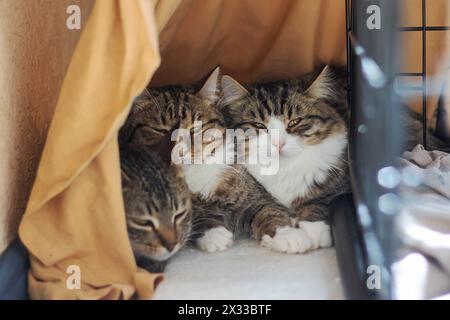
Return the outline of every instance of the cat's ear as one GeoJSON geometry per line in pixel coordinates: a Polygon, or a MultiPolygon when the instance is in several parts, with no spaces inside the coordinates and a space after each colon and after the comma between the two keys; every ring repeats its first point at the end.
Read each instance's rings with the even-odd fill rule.
{"type": "Polygon", "coordinates": [[[220,68],[218,65],[210,75],[206,81],[201,89],[199,90],[198,95],[202,98],[208,101],[213,104],[218,100],[220,92],[219,86],[221,85],[219,84],[220,78],[220,68]]]}
{"type": "Polygon", "coordinates": [[[310,85],[305,92],[305,94],[313,98],[332,98],[334,92],[333,77],[331,69],[329,65],[326,65],[320,72],[310,85]]]}
{"type": "Polygon", "coordinates": [[[221,83],[223,98],[223,99],[222,103],[227,104],[242,98],[248,95],[249,94],[248,90],[244,87],[238,82],[231,77],[227,75],[226,75],[221,78],[221,83]]]}

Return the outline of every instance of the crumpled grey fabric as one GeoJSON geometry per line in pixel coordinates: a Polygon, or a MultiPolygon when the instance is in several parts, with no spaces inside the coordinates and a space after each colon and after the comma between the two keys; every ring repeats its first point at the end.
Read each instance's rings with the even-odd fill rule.
{"type": "Polygon", "coordinates": [[[404,152],[400,161],[407,165],[411,165],[417,174],[423,179],[422,183],[437,191],[448,198],[450,198],[450,154],[440,151],[426,151],[423,146],[419,144],[411,151],[404,152]]]}
{"type": "Polygon", "coordinates": [[[403,171],[407,169],[417,175],[422,184],[418,186],[410,186],[402,184],[400,191],[403,206],[398,225],[402,241],[405,245],[403,258],[395,264],[393,270],[399,292],[400,298],[417,299],[428,299],[450,293],[450,155],[441,151],[426,151],[422,145],[418,145],[411,151],[405,152],[400,160],[403,166],[403,171]],[[403,290],[406,286],[407,290],[403,290]]]}

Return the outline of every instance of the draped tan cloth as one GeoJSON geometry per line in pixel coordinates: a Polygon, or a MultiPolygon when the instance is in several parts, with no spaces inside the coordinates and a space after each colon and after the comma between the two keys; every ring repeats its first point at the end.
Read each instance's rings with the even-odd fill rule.
{"type": "Polygon", "coordinates": [[[30,252],[29,292],[32,299],[109,299],[150,298],[162,275],[148,273],[137,268],[128,239],[121,190],[117,137],[118,130],[125,120],[133,98],[141,92],[149,81],[154,85],[197,82],[220,63],[223,70],[244,83],[292,77],[305,73],[319,63],[345,63],[345,2],[333,0],[294,0],[272,1],[248,0],[126,0],[98,0],[84,30],[66,75],[51,125],[30,199],[19,230],[20,237],[30,252]],[[67,267],[77,265],[81,272],[81,289],[70,290],[66,284],[68,278],[67,267]]]}
{"type": "Polygon", "coordinates": [[[154,9],[159,10],[152,2],[144,0],[135,1],[104,0],[97,1],[74,54],[65,79],[50,128],[35,182],[26,211],[19,229],[20,237],[30,252],[31,258],[31,269],[29,273],[29,292],[32,299],[69,299],[73,298],[90,299],[128,299],[136,293],[142,298],[149,298],[161,275],[152,275],[137,269],[127,235],[121,191],[120,172],[117,139],[117,131],[126,118],[132,100],[145,86],[160,63],[154,9]],[[68,277],[67,268],[71,265],[79,266],[81,273],[81,290],[71,290],[65,285],[68,277]]]}

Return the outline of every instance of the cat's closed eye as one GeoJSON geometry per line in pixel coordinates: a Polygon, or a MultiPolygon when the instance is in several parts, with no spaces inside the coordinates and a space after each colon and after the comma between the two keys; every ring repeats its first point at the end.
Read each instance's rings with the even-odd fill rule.
{"type": "Polygon", "coordinates": [[[312,136],[316,130],[310,130],[313,129],[313,125],[311,124],[303,124],[298,127],[298,131],[303,137],[307,138],[312,136]]]}
{"type": "Polygon", "coordinates": [[[265,125],[259,122],[253,122],[252,124],[255,128],[263,130],[265,130],[268,128],[265,125]]]}
{"type": "Polygon", "coordinates": [[[183,211],[174,215],[173,218],[174,223],[176,224],[180,222],[185,218],[187,214],[187,210],[183,210],[183,211]]]}
{"type": "Polygon", "coordinates": [[[147,127],[149,128],[154,131],[155,131],[164,135],[168,133],[169,131],[167,129],[154,127],[147,127]]]}
{"type": "Polygon", "coordinates": [[[300,117],[295,119],[294,119],[289,122],[288,124],[288,128],[290,128],[294,127],[300,123],[300,122],[304,119],[300,117]]]}
{"type": "Polygon", "coordinates": [[[132,226],[142,229],[145,228],[145,229],[149,228],[154,229],[156,228],[155,223],[152,219],[133,218],[130,222],[131,222],[132,226]]]}
{"type": "Polygon", "coordinates": [[[159,127],[154,126],[150,126],[146,124],[139,124],[134,128],[134,132],[140,131],[142,130],[145,132],[152,131],[161,134],[167,134],[169,131],[167,129],[159,127]]]}
{"type": "Polygon", "coordinates": [[[191,135],[193,134],[197,134],[201,132],[203,128],[203,126],[201,125],[196,125],[198,126],[193,126],[190,130],[191,135]]]}

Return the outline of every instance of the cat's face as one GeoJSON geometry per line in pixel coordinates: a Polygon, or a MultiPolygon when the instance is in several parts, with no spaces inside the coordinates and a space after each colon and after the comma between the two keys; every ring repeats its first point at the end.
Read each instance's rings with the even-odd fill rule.
{"type": "Polygon", "coordinates": [[[196,158],[201,159],[211,156],[219,145],[225,132],[225,128],[222,114],[216,109],[216,103],[219,97],[219,91],[220,71],[217,67],[208,78],[201,89],[193,95],[189,101],[189,105],[180,118],[179,124],[180,132],[184,134],[183,141],[189,140],[189,144],[191,160],[196,158]],[[187,140],[186,134],[190,137],[187,140]]]}
{"type": "Polygon", "coordinates": [[[191,116],[182,119],[180,125],[181,131],[183,138],[179,137],[178,141],[190,148],[189,150],[185,155],[190,157],[191,161],[202,160],[212,156],[217,148],[222,145],[225,129],[222,116],[216,109],[214,105],[204,100],[198,99],[197,103],[193,106],[191,116]]]}
{"type": "Polygon", "coordinates": [[[122,186],[126,215],[128,234],[135,254],[148,257],[154,260],[162,261],[166,260],[181,248],[188,239],[192,224],[191,220],[192,210],[191,197],[180,170],[174,166],[162,167],[158,163],[155,167],[153,162],[146,161],[146,167],[142,167],[138,162],[132,164],[130,160],[122,170],[122,186]],[[146,170],[153,170],[150,174],[143,172],[146,170]],[[135,166],[135,170],[129,170],[135,166]],[[143,173],[137,173],[140,169],[143,173]]]}
{"type": "Polygon", "coordinates": [[[335,108],[329,101],[333,99],[333,93],[332,79],[326,67],[313,81],[308,79],[301,81],[282,82],[255,86],[251,90],[246,89],[229,76],[223,76],[222,81],[223,98],[220,107],[225,116],[228,126],[235,128],[248,129],[253,129],[257,131],[258,146],[264,146],[269,145],[271,154],[278,156],[282,159],[298,155],[306,148],[322,144],[324,141],[333,137],[346,136],[347,129],[344,120],[337,112],[335,108]]]}
{"type": "MultiPolygon", "coordinates": [[[[225,130],[223,124],[223,117],[216,109],[215,104],[219,96],[218,84],[220,80],[220,71],[217,67],[207,79],[201,89],[196,92],[192,87],[172,86],[144,90],[135,100],[130,114],[119,135],[121,144],[129,147],[156,146],[167,134],[173,134],[175,129],[183,129],[179,134],[190,138],[182,140],[189,141],[188,146],[192,159],[197,156],[202,157],[201,151],[211,142],[211,137],[202,138],[206,132],[212,132],[212,128],[217,135],[222,135],[225,130]],[[199,139],[200,143],[194,144],[195,139],[199,139]]],[[[178,133],[174,133],[173,140],[177,140],[178,133]]]]}

